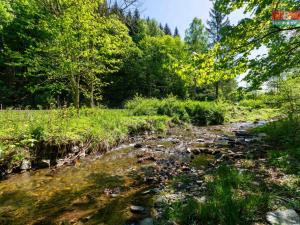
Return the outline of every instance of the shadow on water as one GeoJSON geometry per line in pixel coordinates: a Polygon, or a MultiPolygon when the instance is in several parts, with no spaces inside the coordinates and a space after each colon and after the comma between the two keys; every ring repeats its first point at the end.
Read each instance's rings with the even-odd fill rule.
{"type": "Polygon", "coordinates": [[[86,161],[77,166],[63,168],[53,173],[48,170],[41,170],[13,176],[7,180],[0,182],[0,225],[20,225],[29,224],[33,225],[50,224],[101,224],[106,225],[127,224],[128,221],[135,221],[146,216],[150,215],[150,207],[152,199],[151,196],[146,196],[142,194],[148,186],[142,179],[143,173],[137,163],[135,149],[126,149],[110,153],[98,159],[93,161],[86,161]],[[141,205],[146,209],[144,214],[136,217],[130,211],[130,204],[141,205]]]}
{"type": "Polygon", "coordinates": [[[107,197],[103,195],[105,189],[117,187],[124,189],[125,182],[123,177],[119,176],[112,176],[109,174],[99,172],[101,173],[92,173],[86,178],[91,185],[78,190],[71,189],[69,190],[64,190],[53,193],[47,193],[53,196],[46,200],[40,200],[38,196],[34,196],[23,191],[15,191],[2,193],[0,197],[0,220],[1,224],[10,224],[14,225],[21,224],[57,224],[58,220],[66,215],[68,220],[68,213],[79,211],[73,215],[69,215],[69,217],[81,217],[81,215],[85,216],[101,208],[101,203],[100,206],[98,200],[105,202],[107,197]]]}

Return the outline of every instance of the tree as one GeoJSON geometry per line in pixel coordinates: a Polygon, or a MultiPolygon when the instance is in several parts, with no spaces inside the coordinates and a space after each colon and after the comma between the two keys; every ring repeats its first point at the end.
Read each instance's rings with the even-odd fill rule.
{"type": "Polygon", "coordinates": [[[1,30],[5,24],[11,21],[12,21],[12,20],[14,16],[12,12],[12,9],[10,4],[9,1],[5,0],[2,0],[2,1],[0,5],[0,32],[1,30]]]}
{"type": "Polygon", "coordinates": [[[207,31],[209,32],[209,36],[211,44],[213,45],[221,42],[222,34],[222,30],[228,26],[230,25],[230,23],[227,15],[219,10],[215,0],[213,2],[213,8],[209,11],[210,19],[211,20],[207,21],[208,27],[207,31]]]}
{"type": "MultiPolygon", "coordinates": [[[[218,6],[216,3],[216,1],[213,1],[213,7],[210,11],[209,16],[210,14],[210,20],[206,23],[208,23],[208,29],[210,40],[210,42],[212,46],[216,44],[221,42],[222,36],[222,30],[228,26],[230,25],[229,20],[226,14],[221,12],[218,8],[218,6]]],[[[215,84],[215,96],[217,100],[219,97],[219,89],[222,81],[218,80],[215,84]]],[[[217,57],[222,57],[222,55],[218,55],[217,57]]],[[[227,83],[226,81],[225,84],[227,83]]]]}
{"type": "Polygon", "coordinates": [[[179,31],[177,27],[176,26],[174,33],[174,35],[172,36],[176,37],[180,37],[179,31]]]}
{"type": "Polygon", "coordinates": [[[164,31],[164,28],[162,24],[160,22],[159,27],[162,31],[164,31]]]}
{"type": "Polygon", "coordinates": [[[162,97],[172,93],[172,94],[177,95],[183,97],[185,96],[185,86],[183,80],[175,72],[172,67],[173,63],[178,60],[182,60],[187,57],[186,52],[187,53],[185,44],[178,38],[167,35],[160,37],[147,37],[141,41],[139,46],[143,53],[142,57],[142,61],[140,64],[142,67],[142,74],[144,74],[144,84],[140,85],[143,85],[145,89],[145,96],[150,97],[162,97]]]}
{"type": "Polygon", "coordinates": [[[40,46],[43,54],[39,54],[41,66],[37,67],[35,63],[31,63],[33,70],[38,71],[43,69],[51,79],[59,77],[68,81],[73,100],[74,106],[79,110],[80,104],[80,100],[81,94],[90,99],[90,105],[94,106],[94,98],[100,91],[100,80],[99,76],[117,71],[122,63],[122,59],[126,57],[127,52],[132,43],[126,27],[116,18],[112,16],[108,17],[103,17],[97,14],[98,3],[96,3],[92,0],[68,1],[63,14],[58,17],[54,17],[48,22],[56,26],[51,30],[55,38],[48,42],[44,43],[40,46]]]}
{"type": "Polygon", "coordinates": [[[247,61],[247,65],[250,69],[248,74],[246,80],[251,83],[253,87],[259,87],[263,82],[267,81],[270,77],[277,76],[293,68],[299,68],[300,62],[299,53],[300,55],[300,25],[289,25],[283,26],[272,23],[272,11],[277,10],[291,11],[299,9],[299,2],[291,0],[281,1],[274,2],[274,1],[263,0],[255,1],[256,2],[248,1],[218,0],[217,3],[220,10],[228,15],[235,10],[242,8],[245,13],[251,13],[251,18],[246,18],[240,21],[238,24],[227,29],[225,41],[229,47],[225,54],[232,54],[232,60],[237,61],[242,60],[247,61]],[[249,57],[254,49],[258,49],[264,46],[268,49],[268,54],[256,57],[256,59],[250,59],[249,57]]]}
{"type": "Polygon", "coordinates": [[[172,35],[171,29],[170,29],[168,24],[165,24],[164,31],[165,35],[172,35]]]}
{"type": "Polygon", "coordinates": [[[208,50],[208,32],[207,32],[201,19],[195,18],[194,18],[188,29],[186,31],[185,38],[185,42],[189,45],[191,53],[192,52],[200,53],[208,50]]]}
{"type": "Polygon", "coordinates": [[[231,56],[229,55],[221,58],[217,57],[221,49],[220,44],[216,44],[212,49],[211,47],[208,51],[200,53],[193,52],[191,56],[182,61],[178,61],[173,64],[173,68],[182,79],[189,85],[193,88],[192,95],[195,100],[197,97],[197,88],[205,85],[209,85],[215,83],[216,81],[223,80],[231,79],[244,72],[245,72],[245,68],[244,64],[237,64],[231,63],[231,56]]]}
{"type": "Polygon", "coordinates": [[[156,20],[152,19],[151,20],[147,20],[146,22],[147,26],[147,35],[152,36],[160,36],[164,35],[164,32],[160,29],[158,24],[156,20]]]}

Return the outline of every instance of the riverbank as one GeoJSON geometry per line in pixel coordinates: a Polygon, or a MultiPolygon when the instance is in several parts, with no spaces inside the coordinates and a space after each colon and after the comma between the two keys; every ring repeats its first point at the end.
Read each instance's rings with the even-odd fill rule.
{"type": "Polygon", "coordinates": [[[0,169],[3,174],[7,174],[35,168],[54,166],[59,166],[66,163],[74,163],[78,158],[82,158],[91,153],[104,153],[113,147],[127,140],[131,136],[146,131],[165,131],[172,118],[165,116],[131,116],[127,110],[91,109],[82,109],[78,117],[76,110],[68,109],[62,110],[36,111],[28,110],[18,111],[14,110],[0,111],[0,169]]]}
{"type": "Polygon", "coordinates": [[[169,126],[192,123],[198,125],[208,125],[221,124],[225,122],[236,121],[240,121],[251,118],[252,120],[267,119],[276,115],[276,110],[268,109],[268,113],[262,113],[261,109],[252,110],[248,108],[239,108],[232,106],[211,102],[181,101],[171,98],[163,100],[151,99],[144,99],[136,98],[126,104],[126,108],[122,110],[102,109],[98,108],[92,109],[82,109],[79,116],[76,110],[70,108],[57,110],[0,110],[0,169],[2,177],[8,174],[30,170],[31,168],[35,169],[73,164],[79,159],[93,153],[101,154],[106,152],[110,149],[124,142],[128,142],[129,138],[137,134],[145,132],[163,132],[167,131],[169,126]]]}

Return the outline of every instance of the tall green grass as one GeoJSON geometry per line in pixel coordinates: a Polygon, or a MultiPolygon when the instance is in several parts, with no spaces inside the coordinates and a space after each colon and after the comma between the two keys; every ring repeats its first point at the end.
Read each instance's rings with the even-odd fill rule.
{"type": "Polygon", "coordinates": [[[122,138],[141,129],[163,129],[169,119],[163,116],[131,116],[127,110],[93,109],[82,109],[80,112],[80,116],[78,116],[76,110],[68,109],[63,110],[35,111],[16,111],[12,110],[4,111],[0,111],[0,138],[3,140],[21,140],[27,138],[32,138],[38,140],[50,140],[58,143],[70,140],[79,141],[83,141],[87,139],[91,139],[97,141],[105,140],[109,142],[122,138]]]}
{"type": "Polygon", "coordinates": [[[223,225],[252,224],[258,220],[268,210],[269,198],[268,194],[263,185],[259,188],[255,187],[252,183],[254,175],[244,172],[240,172],[233,168],[222,166],[217,170],[213,180],[208,185],[208,190],[206,194],[207,198],[206,202],[199,202],[195,199],[189,199],[186,203],[181,201],[167,207],[162,224],[168,221],[175,221],[179,224],[184,225],[189,225],[204,224],[213,225],[218,224],[223,225]]]}
{"type": "Polygon", "coordinates": [[[192,101],[190,100],[186,101],[182,101],[172,97],[160,100],[155,98],[149,99],[142,98],[137,96],[135,99],[131,100],[126,103],[125,108],[130,110],[133,115],[165,115],[173,118],[174,120],[178,120],[186,122],[190,122],[196,125],[209,125],[222,124],[224,121],[224,112],[220,106],[213,102],[206,102],[192,101]]]}
{"type": "Polygon", "coordinates": [[[76,110],[72,109],[64,109],[62,110],[37,111],[25,110],[24,111],[10,110],[0,111],[0,170],[2,164],[11,165],[25,158],[30,158],[33,156],[35,147],[39,142],[49,143],[57,145],[61,145],[71,143],[82,143],[89,142],[93,145],[104,143],[110,146],[125,138],[129,135],[148,130],[163,131],[167,126],[170,118],[163,116],[133,116],[126,110],[92,109],[82,109],[79,117],[76,110]]]}

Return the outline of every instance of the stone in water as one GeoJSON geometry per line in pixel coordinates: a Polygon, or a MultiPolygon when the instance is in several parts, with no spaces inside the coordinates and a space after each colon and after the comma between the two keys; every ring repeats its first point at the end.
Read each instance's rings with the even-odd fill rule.
{"type": "Polygon", "coordinates": [[[267,213],[267,220],[273,225],[300,225],[300,219],[299,215],[293,210],[289,209],[287,210],[278,210],[274,212],[271,212],[267,213]]]}

